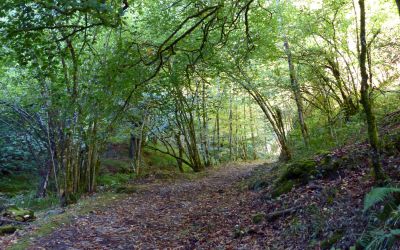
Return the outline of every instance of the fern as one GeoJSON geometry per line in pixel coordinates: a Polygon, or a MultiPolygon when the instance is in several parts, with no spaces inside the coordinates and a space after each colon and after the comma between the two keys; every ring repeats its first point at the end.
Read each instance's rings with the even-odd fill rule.
{"type": "Polygon", "coordinates": [[[370,191],[366,196],[364,202],[364,212],[366,211],[376,204],[383,201],[384,200],[391,194],[394,193],[400,193],[400,188],[388,187],[383,187],[381,188],[375,188],[370,191]]]}

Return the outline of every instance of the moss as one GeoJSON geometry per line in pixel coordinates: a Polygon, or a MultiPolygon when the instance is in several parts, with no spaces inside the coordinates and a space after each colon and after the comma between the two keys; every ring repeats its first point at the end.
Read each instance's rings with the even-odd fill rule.
{"type": "Polygon", "coordinates": [[[315,155],[316,153],[316,155],[325,156],[330,154],[331,152],[332,151],[324,150],[323,149],[321,150],[316,151],[315,155]]]}
{"type": "Polygon", "coordinates": [[[129,174],[117,173],[115,174],[104,174],[97,177],[97,184],[100,186],[112,187],[116,187],[121,186],[121,185],[126,183],[134,177],[134,174],[129,174]]]}
{"type": "Polygon", "coordinates": [[[252,221],[254,224],[258,224],[262,222],[264,220],[265,216],[265,214],[261,213],[257,213],[259,214],[256,214],[252,216],[252,221]]]}
{"type": "Polygon", "coordinates": [[[281,176],[279,181],[282,182],[286,180],[299,180],[304,183],[307,183],[310,176],[311,175],[316,174],[316,165],[317,165],[315,161],[311,159],[307,159],[305,160],[301,160],[297,161],[287,164],[286,170],[285,170],[281,176]]]}
{"type": "Polygon", "coordinates": [[[285,193],[290,192],[293,187],[297,184],[306,184],[312,176],[318,174],[316,169],[317,163],[312,159],[301,160],[295,161],[286,165],[286,169],[282,173],[278,180],[274,185],[272,193],[272,197],[277,197],[285,193]]]}
{"type": "Polygon", "coordinates": [[[248,184],[248,189],[250,190],[257,191],[262,189],[268,186],[269,183],[265,180],[261,179],[257,179],[253,181],[248,184]]]}
{"type": "Polygon", "coordinates": [[[135,186],[131,185],[126,185],[128,186],[123,186],[119,187],[116,189],[116,193],[123,193],[128,194],[137,193],[139,192],[139,188],[135,186]]]}
{"type": "Polygon", "coordinates": [[[334,200],[335,197],[333,196],[328,196],[327,199],[327,204],[329,205],[333,204],[334,200]]]}
{"type": "Polygon", "coordinates": [[[328,238],[324,240],[320,243],[320,247],[323,249],[329,249],[342,238],[344,234],[343,231],[344,230],[340,230],[336,231],[328,238]]]}
{"type": "Polygon", "coordinates": [[[23,209],[16,206],[11,206],[7,208],[4,214],[4,215],[13,219],[17,221],[31,221],[35,218],[33,210],[23,209]]]}
{"type": "Polygon", "coordinates": [[[7,225],[3,226],[0,226],[0,235],[11,234],[15,232],[18,228],[17,226],[11,225],[7,225]]]}
{"type": "Polygon", "coordinates": [[[277,183],[274,188],[272,192],[272,197],[277,197],[283,194],[287,193],[291,191],[295,184],[295,182],[291,180],[287,180],[287,181],[277,183]]]}
{"type": "Polygon", "coordinates": [[[345,159],[339,159],[329,158],[329,160],[326,160],[324,164],[321,165],[318,169],[319,173],[323,176],[321,177],[329,177],[333,175],[336,175],[339,169],[343,164],[343,160],[345,159]]]}

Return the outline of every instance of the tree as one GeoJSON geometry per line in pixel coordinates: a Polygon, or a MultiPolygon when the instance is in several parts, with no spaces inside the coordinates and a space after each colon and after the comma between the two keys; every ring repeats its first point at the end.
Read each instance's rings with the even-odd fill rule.
{"type": "Polygon", "coordinates": [[[379,138],[375,115],[373,111],[373,104],[371,98],[371,89],[368,82],[368,76],[366,64],[367,64],[367,52],[366,29],[366,21],[365,0],[359,0],[360,14],[360,43],[361,47],[360,50],[360,58],[359,60],[361,76],[361,101],[366,117],[367,124],[368,130],[368,136],[372,151],[371,158],[374,172],[376,180],[381,181],[384,177],[383,171],[382,169],[380,159],[380,151],[379,138]]]}

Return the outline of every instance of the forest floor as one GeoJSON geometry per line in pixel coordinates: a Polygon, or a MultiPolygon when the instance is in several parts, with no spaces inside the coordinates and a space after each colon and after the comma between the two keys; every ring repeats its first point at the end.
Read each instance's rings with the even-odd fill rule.
{"type": "MultiPolygon", "coordinates": [[[[318,163],[317,170],[329,170],[328,166],[337,166],[331,174],[320,176],[316,175],[307,182],[293,187],[277,197],[273,196],[275,184],[285,170],[284,163],[232,163],[197,174],[187,174],[171,179],[161,179],[156,176],[135,179],[123,188],[123,194],[112,192],[100,193],[86,198],[55,215],[39,214],[37,221],[9,236],[0,237],[0,248],[21,249],[330,249],[334,247],[341,249],[347,249],[354,246],[368,225],[368,217],[363,211],[363,199],[374,185],[368,155],[368,145],[365,141],[345,145],[326,154],[314,156],[314,160],[318,163]],[[321,163],[329,156],[329,164],[321,163]]],[[[393,138],[387,141],[387,150],[382,159],[384,169],[394,185],[400,185],[400,129],[399,123],[388,122],[381,126],[382,136],[393,138]],[[397,131],[394,135],[388,132],[397,131]]],[[[391,119],[396,115],[396,121],[400,120],[400,112],[387,117],[391,119]]]]}
{"type": "Polygon", "coordinates": [[[252,214],[256,212],[254,200],[258,194],[242,186],[242,180],[249,177],[252,171],[258,164],[234,164],[209,171],[199,178],[187,180],[178,180],[173,183],[154,182],[150,183],[143,182],[139,184],[132,194],[121,199],[117,199],[106,207],[91,210],[88,214],[78,216],[66,225],[45,236],[32,241],[29,249],[139,249],[172,248],[188,249],[199,248],[215,249],[219,247],[230,248],[252,249],[265,246],[266,232],[262,233],[261,237],[254,237],[251,233],[244,236],[243,226],[252,224],[252,214]]]}

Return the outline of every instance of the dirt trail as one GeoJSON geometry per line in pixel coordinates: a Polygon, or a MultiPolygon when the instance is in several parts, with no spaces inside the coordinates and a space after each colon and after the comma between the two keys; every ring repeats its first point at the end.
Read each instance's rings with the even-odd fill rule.
{"type": "Polygon", "coordinates": [[[242,227],[251,225],[251,214],[255,212],[254,207],[255,194],[249,191],[239,189],[237,185],[239,181],[249,175],[257,165],[253,164],[224,167],[211,172],[201,179],[182,181],[172,184],[157,184],[145,191],[130,195],[127,199],[119,201],[109,207],[75,219],[70,226],[59,229],[47,236],[36,241],[30,249],[161,249],[167,248],[180,249],[219,249],[223,248],[256,249],[264,247],[262,240],[266,235],[255,237],[250,234],[242,237],[235,237],[235,231],[239,233],[242,227]]]}

